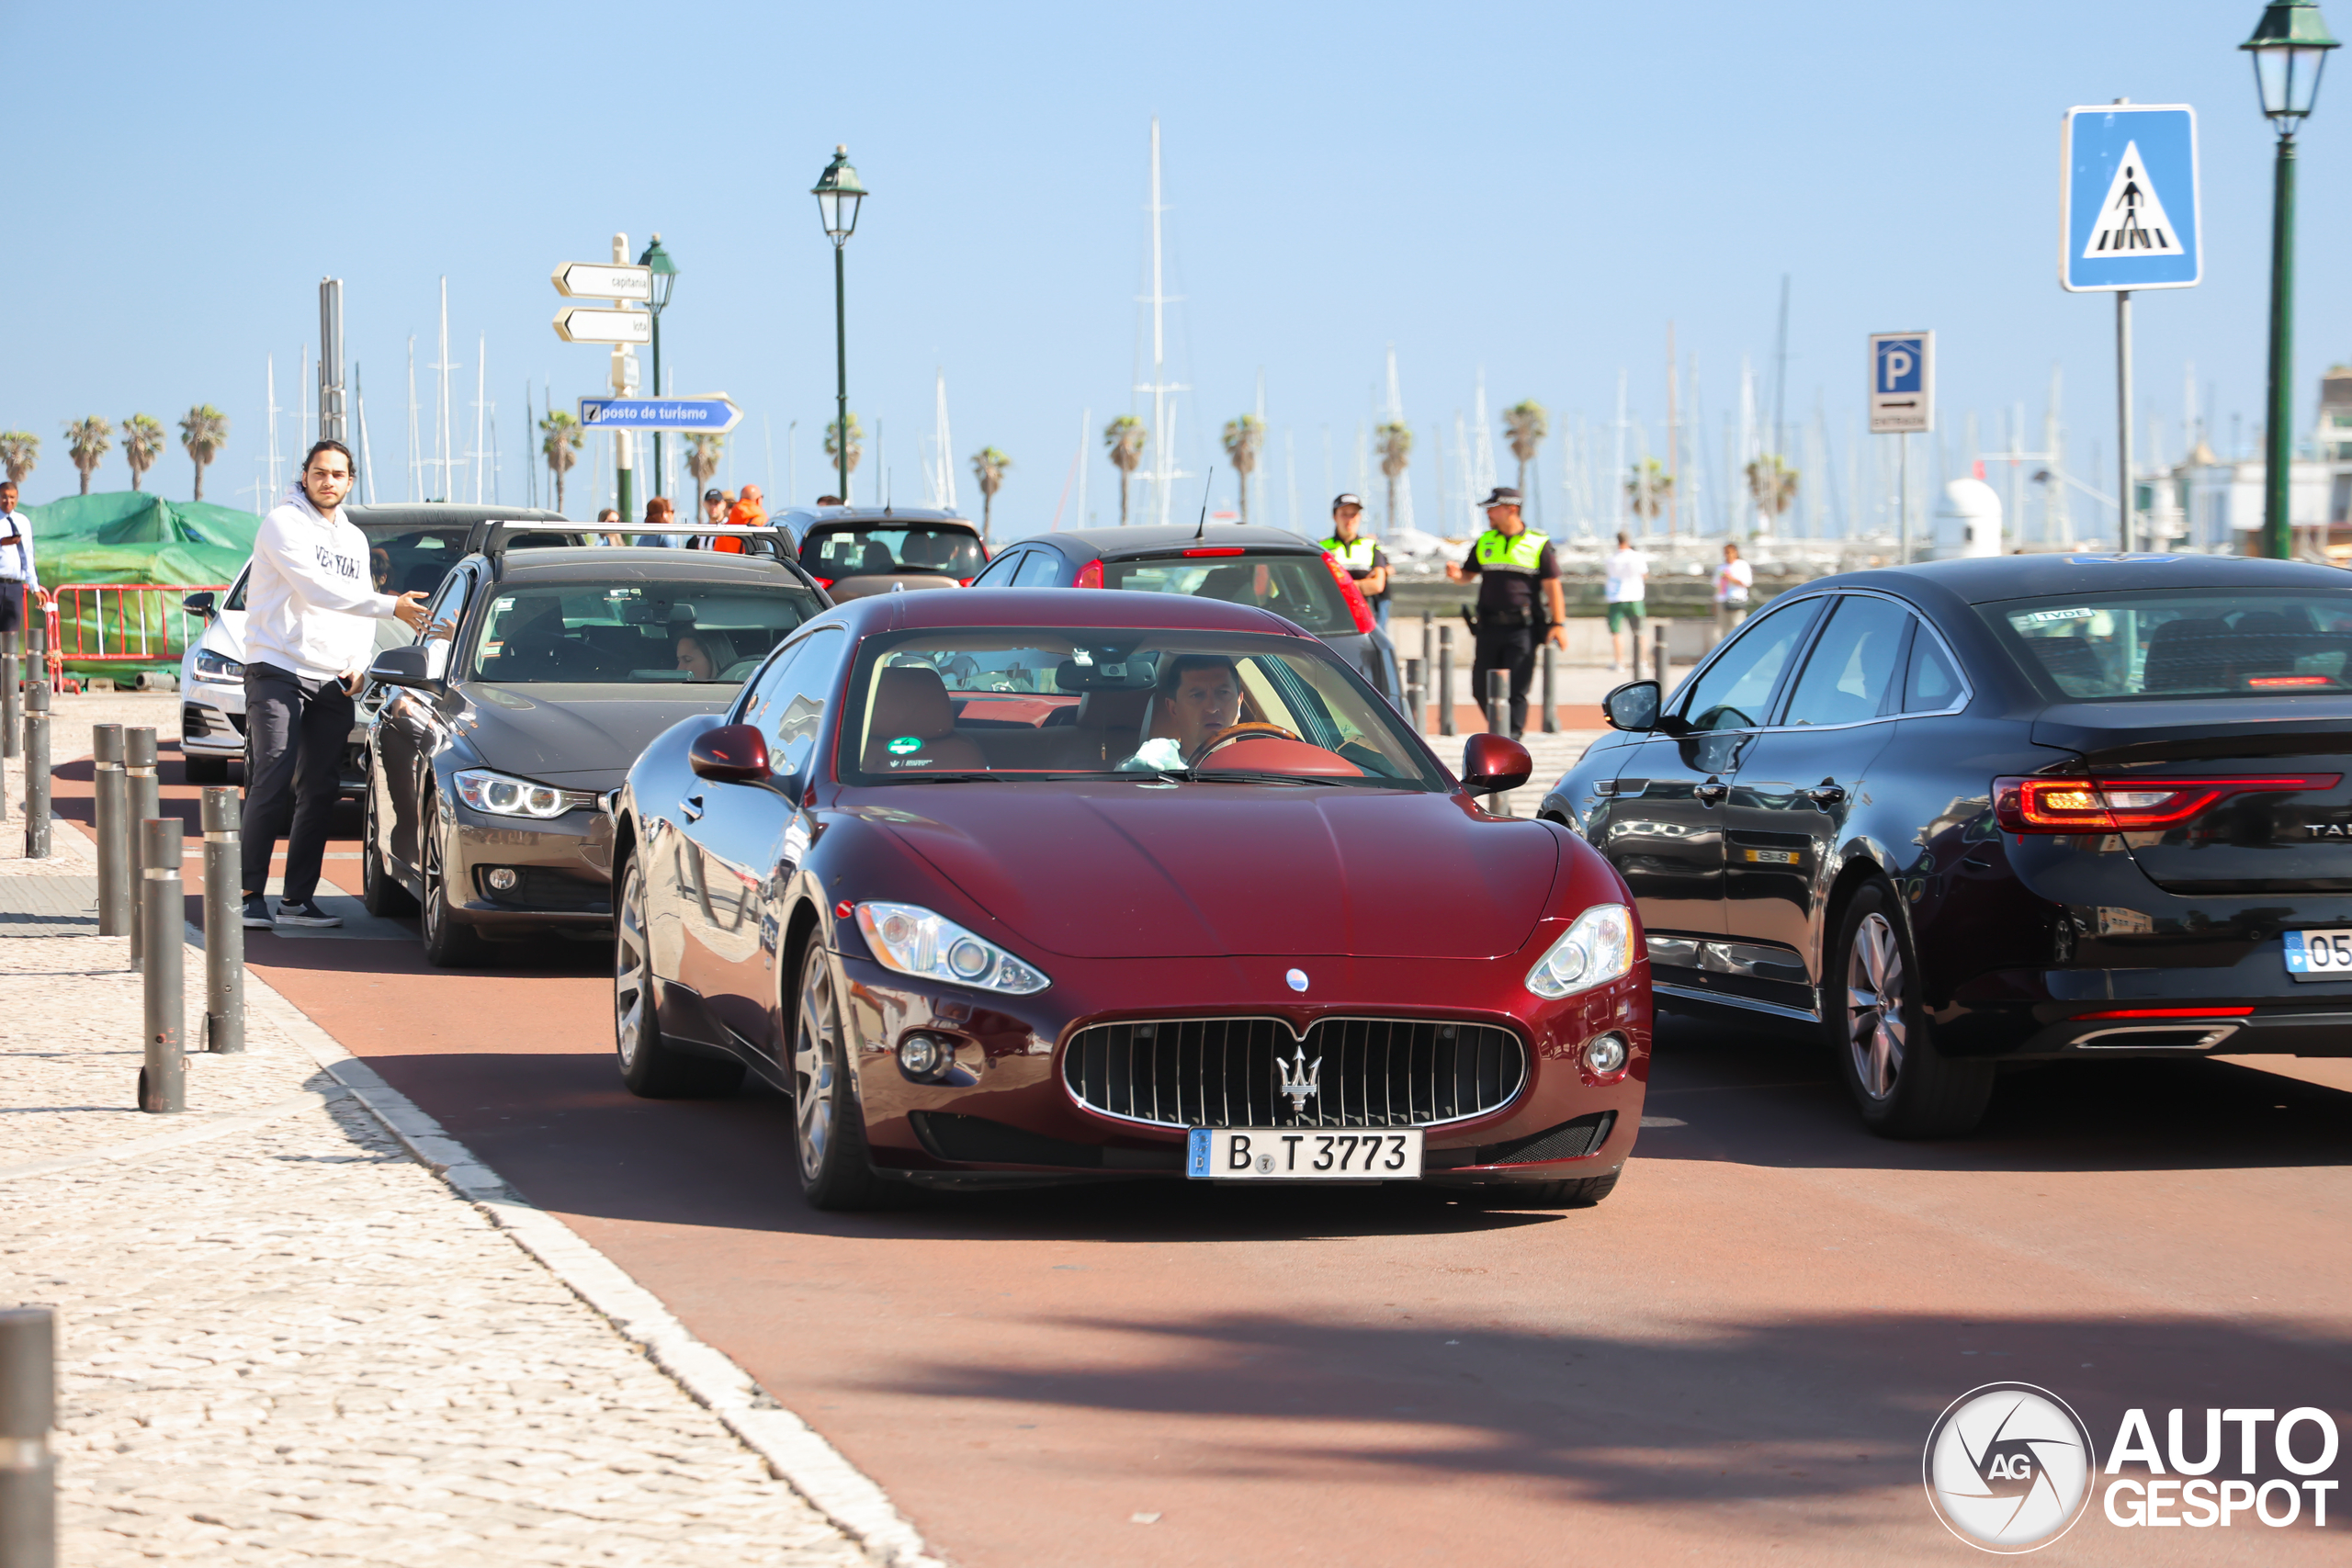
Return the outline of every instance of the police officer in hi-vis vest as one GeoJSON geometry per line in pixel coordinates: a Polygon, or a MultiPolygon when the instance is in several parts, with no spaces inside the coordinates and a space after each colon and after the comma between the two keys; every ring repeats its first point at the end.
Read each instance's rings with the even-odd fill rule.
{"type": "Polygon", "coordinates": [[[1348,571],[1375,615],[1377,625],[1385,630],[1388,624],[1389,606],[1387,590],[1390,567],[1384,551],[1375,541],[1358,533],[1364,504],[1354,493],[1341,493],[1333,502],[1334,533],[1319,543],[1348,571]]]}
{"type": "Polygon", "coordinates": [[[1489,523],[1463,563],[1446,563],[1447,579],[1457,583],[1478,578],[1480,585],[1475,625],[1476,649],[1472,679],[1473,698],[1484,711],[1487,671],[1505,669],[1510,672],[1510,728],[1514,739],[1523,736],[1537,647],[1546,631],[1554,643],[1565,650],[1565,599],[1555,553],[1546,537],[1527,531],[1521,515],[1521,494],[1515,488],[1498,487],[1480,503],[1489,523]]]}

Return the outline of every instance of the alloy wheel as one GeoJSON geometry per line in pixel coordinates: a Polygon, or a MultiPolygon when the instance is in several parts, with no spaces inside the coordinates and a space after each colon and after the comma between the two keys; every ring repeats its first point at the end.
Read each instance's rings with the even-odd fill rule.
{"type": "Polygon", "coordinates": [[[628,863],[616,924],[614,993],[616,1018],[616,1048],[624,1071],[634,1066],[644,1041],[647,1010],[651,1002],[650,948],[646,936],[644,910],[644,878],[637,860],[628,863]]]}
{"type": "Polygon", "coordinates": [[[823,1174],[832,1140],[835,1094],[838,1074],[842,1070],[841,1030],[830,968],[820,954],[808,967],[800,998],[793,1061],[795,1104],[799,1157],[804,1181],[814,1182],[823,1174]]]}
{"type": "Polygon", "coordinates": [[[447,920],[442,855],[439,835],[427,824],[424,829],[424,840],[422,871],[424,895],[422,914],[428,940],[434,939],[447,920]]]}
{"type": "Polygon", "coordinates": [[[1859,1084],[1872,1100],[1883,1100],[1893,1095],[1902,1070],[1907,1032],[1903,1005],[1905,977],[1896,933],[1883,914],[1871,910],[1857,924],[1851,942],[1849,963],[1849,1040],[1859,1084]]]}

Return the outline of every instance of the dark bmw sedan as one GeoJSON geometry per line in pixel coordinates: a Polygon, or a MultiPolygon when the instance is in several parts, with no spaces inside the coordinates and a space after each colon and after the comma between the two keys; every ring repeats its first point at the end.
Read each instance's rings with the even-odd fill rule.
{"type": "Polygon", "coordinates": [[[369,676],[390,692],[370,726],[361,872],[365,901],[371,913],[401,913],[418,904],[428,960],[447,966],[479,960],[486,941],[550,932],[601,938],[611,923],[609,821],[598,806],[649,740],[683,718],[728,707],[744,679],[786,635],[829,604],[797,565],[770,557],[639,547],[538,548],[511,555],[494,548],[451,570],[429,604],[430,629],[417,643],[379,654],[369,676]]]}
{"type": "Polygon", "coordinates": [[[2352,1055],[2352,578],[2319,565],[2201,557],[2079,555],[1971,559],[1836,576],[1777,598],[1661,702],[1654,682],[1618,687],[1606,705],[1614,726],[1545,796],[1544,813],[1579,830],[1626,879],[1643,919],[1657,995],[1665,1006],[1812,1025],[1828,1040],[1867,1125],[1897,1137],[1963,1134],[1982,1116],[2002,1061],[2234,1053],[2352,1055]]]}
{"type": "Polygon", "coordinates": [[[1009,544],[971,585],[977,588],[1078,587],[1173,593],[1248,605],[1282,615],[1330,645],[1393,705],[1404,697],[1394,649],[1348,572],[1318,547],[1286,531],[1262,526],[1220,525],[1212,531],[1157,526],[1050,533],[1009,544]]]}

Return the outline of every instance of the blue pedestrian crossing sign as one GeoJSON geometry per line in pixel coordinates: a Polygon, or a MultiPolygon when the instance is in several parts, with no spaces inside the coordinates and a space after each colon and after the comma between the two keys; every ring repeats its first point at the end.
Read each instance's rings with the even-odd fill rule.
{"type": "Polygon", "coordinates": [[[2064,118],[2062,148],[2061,283],[2069,291],[2113,291],[2191,287],[2201,281],[2201,229],[2194,110],[2190,106],[2118,105],[2071,107],[2064,118]]]}

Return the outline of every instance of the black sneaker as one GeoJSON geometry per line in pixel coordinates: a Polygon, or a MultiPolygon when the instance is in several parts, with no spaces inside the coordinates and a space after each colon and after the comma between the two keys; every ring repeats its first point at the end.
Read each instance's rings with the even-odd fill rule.
{"type": "Polygon", "coordinates": [[[320,908],[312,899],[300,902],[282,901],[277,911],[277,924],[313,928],[338,928],[343,922],[341,918],[327,913],[320,908]]]}
{"type": "Polygon", "coordinates": [[[246,897],[243,905],[243,926],[247,929],[272,929],[276,923],[264,896],[254,895],[246,897]]]}

